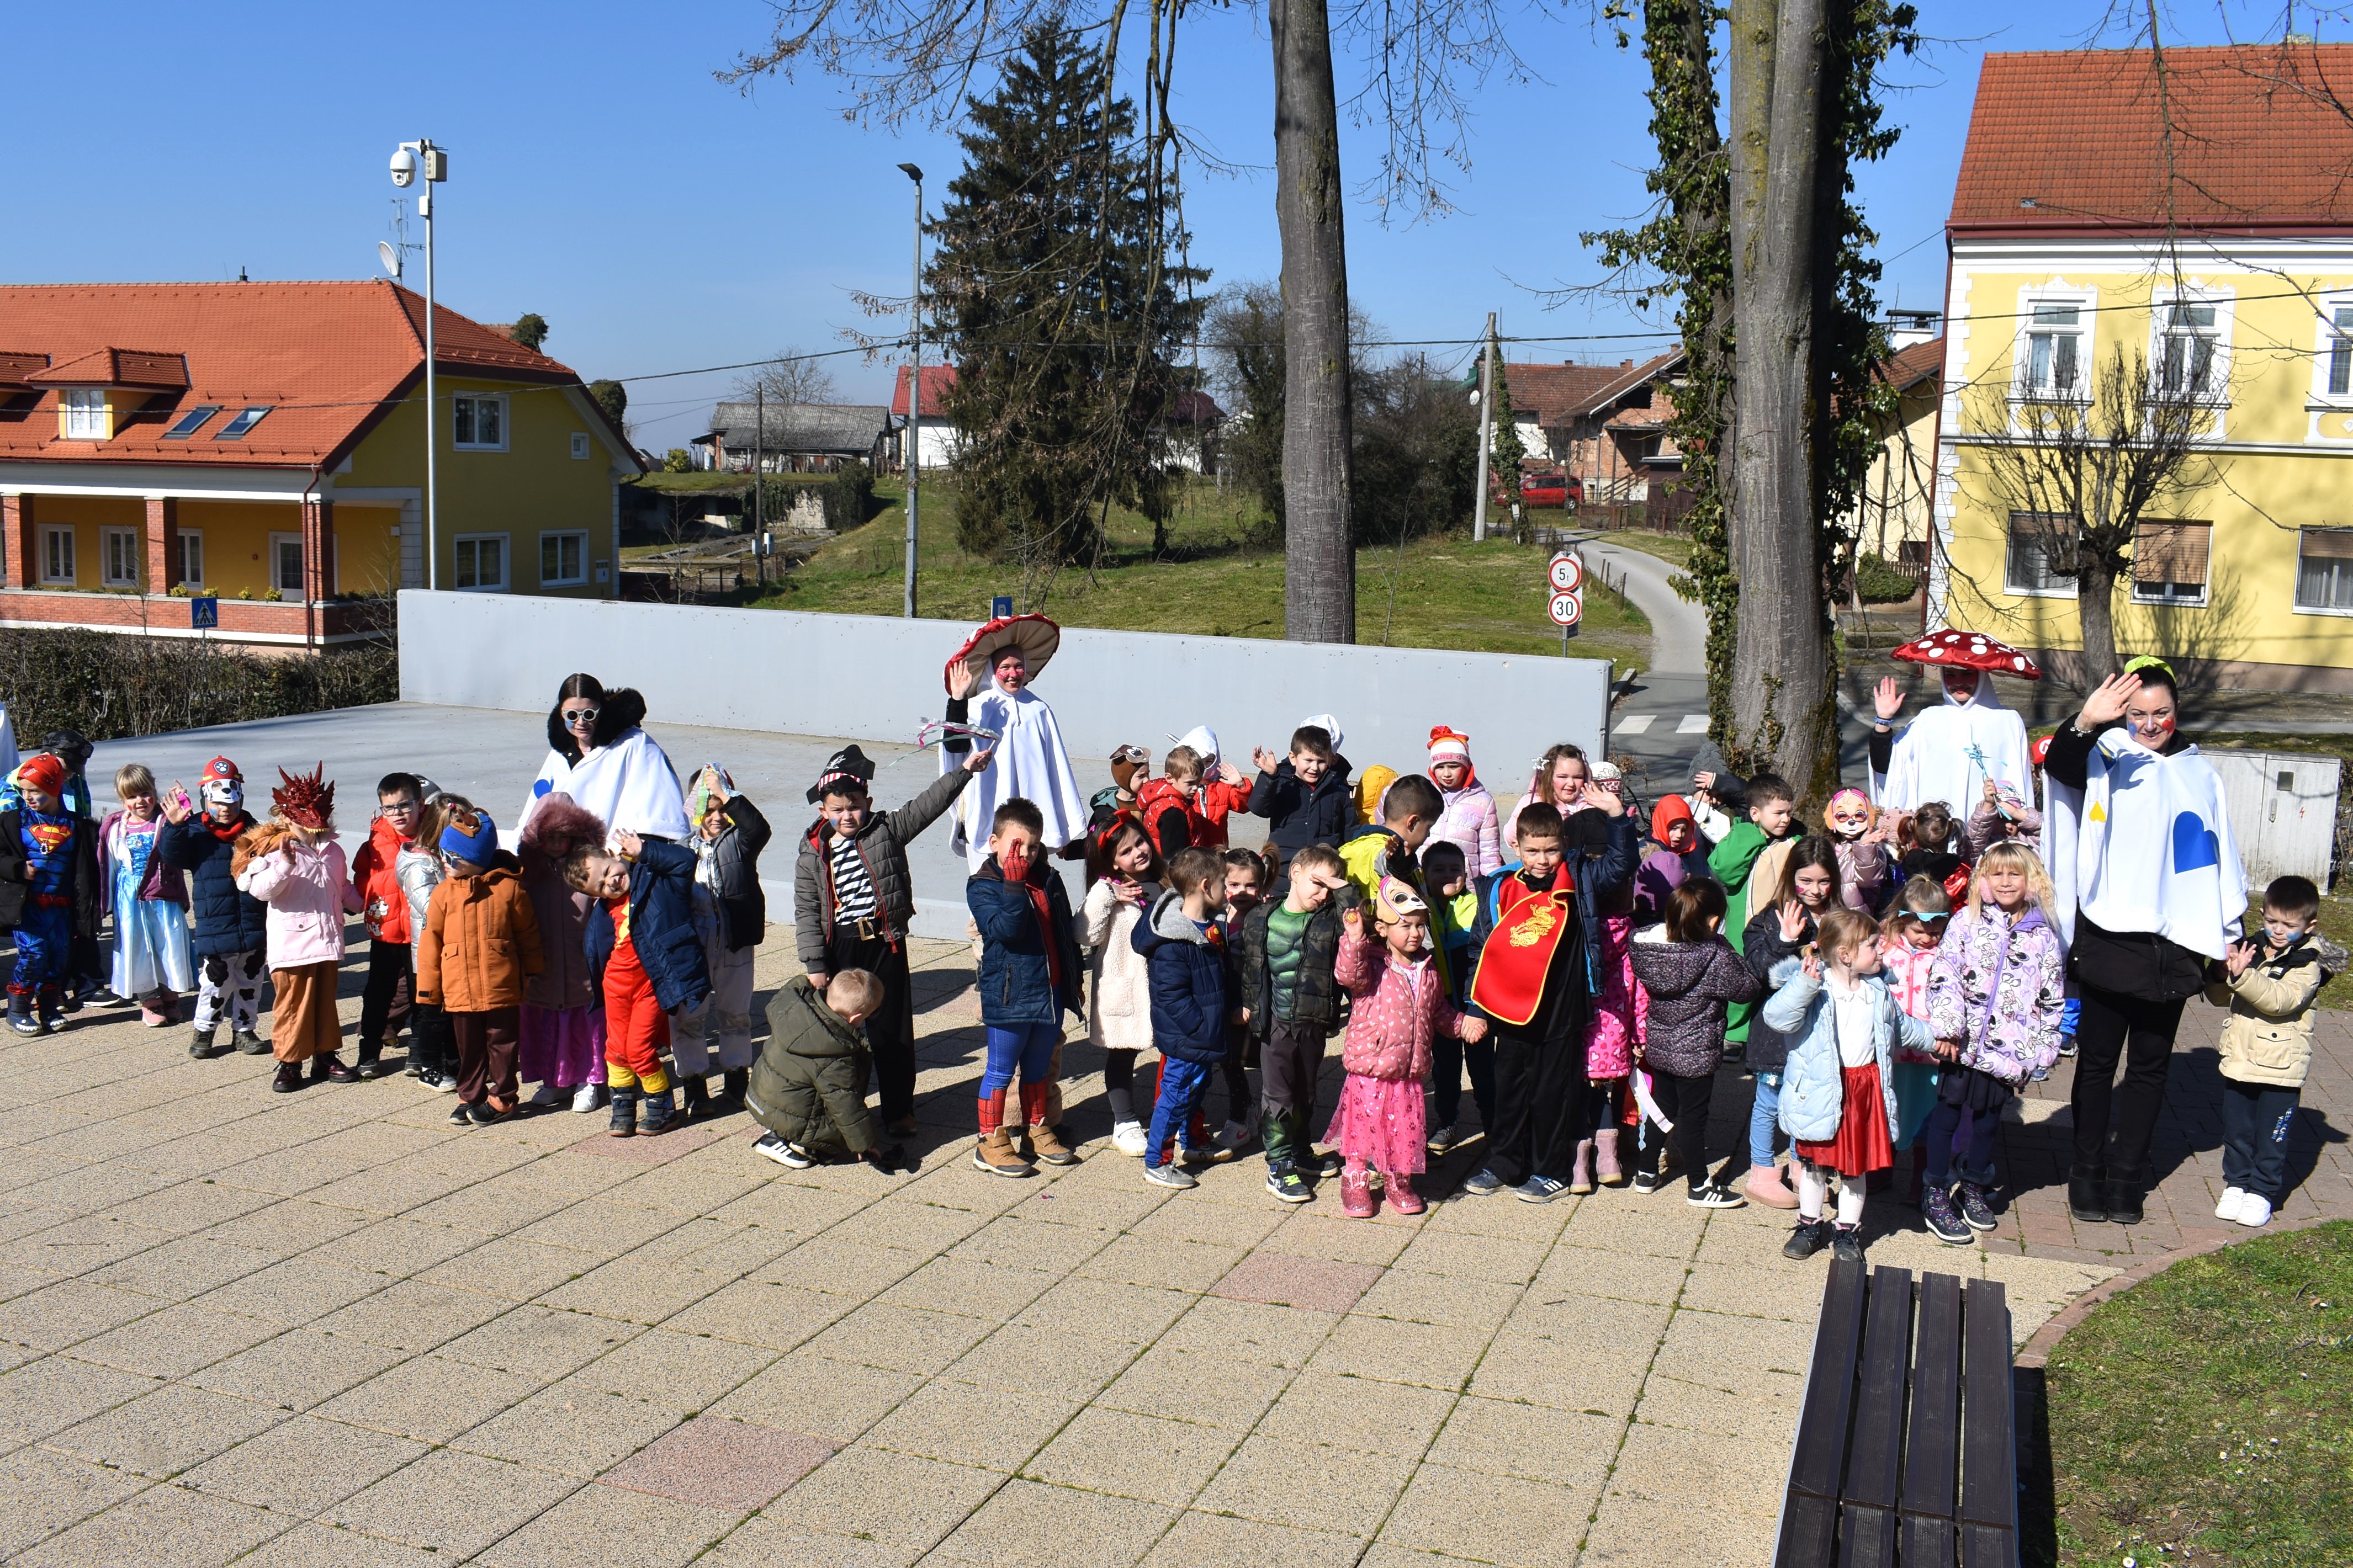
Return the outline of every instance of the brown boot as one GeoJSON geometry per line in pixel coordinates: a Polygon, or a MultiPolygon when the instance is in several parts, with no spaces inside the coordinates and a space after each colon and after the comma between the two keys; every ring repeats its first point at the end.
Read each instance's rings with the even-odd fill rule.
{"type": "Polygon", "coordinates": [[[1024,1112],[1028,1120],[1028,1142],[1032,1158],[1049,1164],[1065,1166],[1078,1163],[1078,1157],[1056,1134],[1051,1124],[1050,1084],[1041,1084],[1035,1086],[1024,1085],[1022,1091],[1024,1112]]]}
{"type": "Polygon", "coordinates": [[[1621,1167],[1619,1156],[1620,1128],[1614,1126],[1596,1131],[1597,1180],[1601,1186],[1613,1187],[1624,1185],[1628,1178],[1621,1167]]]}
{"type": "Polygon", "coordinates": [[[998,1127],[980,1135],[973,1158],[976,1168],[987,1173],[1010,1178],[1027,1177],[1034,1173],[1034,1168],[1020,1158],[1014,1149],[1010,1136],[1005,1128],[998,1127]]]}

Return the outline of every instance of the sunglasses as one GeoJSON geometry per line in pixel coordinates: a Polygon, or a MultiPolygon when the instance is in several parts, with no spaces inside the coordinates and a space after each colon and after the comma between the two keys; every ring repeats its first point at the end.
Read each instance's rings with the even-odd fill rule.
{"type": "Polygon", "coordinates": [[[601,710],[594,707],[565,711],[563,716],[565,723],[570,728],[585,724],[593,725],[599,716],[601,710]]]}

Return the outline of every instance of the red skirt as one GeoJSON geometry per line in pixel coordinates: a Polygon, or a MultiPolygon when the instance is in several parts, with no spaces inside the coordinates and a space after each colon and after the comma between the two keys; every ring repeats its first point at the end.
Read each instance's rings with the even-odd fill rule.
{"type": "Polygon", "coordinates": [[[1853,1178],[1893,1168],[1894,1156],[1879,1068],[1873,1064],[1843,1068],[1843,1103],[1838,1132],[1830,1142],[1795,1141],[1793,1154],[1820,1168],[1853,1178]]]}

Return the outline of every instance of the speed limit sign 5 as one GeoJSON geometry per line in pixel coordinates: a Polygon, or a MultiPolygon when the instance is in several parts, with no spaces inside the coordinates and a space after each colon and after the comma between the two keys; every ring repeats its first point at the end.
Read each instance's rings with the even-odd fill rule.
{"type": "Polygon", "coordinates": [[[1557,625],[1564,626],[1575,626],[1580,619],[1582,612],[1581,595],[1574,592],[1563,591],[1553,594],[1549,602],[1549,613],[1552,620],[1557,625]]]}
{"type": "Polygon", "coordinates": [[[1572,553],[1562,553],[1552,558],[1549,564],[1549,581],[1554,589],[1564,594],[1574,594],[1581,590],[1584,570],[1581,557],[1572,553]]]}

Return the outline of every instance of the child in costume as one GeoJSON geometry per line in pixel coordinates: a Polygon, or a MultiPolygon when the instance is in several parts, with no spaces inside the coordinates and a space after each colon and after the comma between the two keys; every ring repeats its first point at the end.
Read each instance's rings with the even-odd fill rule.
{"type": "MultiPolygon", "coordinates": [[[[1619,1146],[1631,1100],[1629,1091],[1634,1042],[1639,1037],[1641,993],[1635,983],[1629,951],[1633,932],[1635,889],[1630,878],[1613,891],[1599,892],[1587,886],[1580,900],[1588,938],[1588,962],[1596,976],[1592,1010],[1586,1032],[1588,1089],[1579,1121],[1579,1139],[1570,1186],[1572,1194],[1590,1193],[1597,1184],[1617,1187],[1627,1181],[1619,1146]]],[[[1588,763],[1595,787],[1609,795],[1624,800],[1622,771],[1611,762],[1595,761],[1588,763]]],[[[1571,876],[1588,885],[1584,860],[1595,855],[1590,847],[1571,868],[1571,876]]],[[[1641,819],[1630,802],[1621,821],[1630,826],[1641,819]]]]}
{"type": "Polygon", "coordinates": [[[269,1047],[280,1065],[272,1087],[276,1092],[291,1092],[304,1083],[303,1063],[311,1062],[310,1081],[352,1082],[356,1076],[336,1055],[342,1035],[336,998],[339,970],[344,954],[343,915],[360,912],[360,894],[350,879],[343,851],[332,834],[333,784],[324,780],[322,763],[299,778],[280,769],[281,785],[272,791],[272,817],[239,838],[231,862],[237,887],[269,906],[267,946],[275,997],[269,1047]]]}
{"type": "MultiPolygon", "coordinates": [[[[1662,1154],[1670,1145],[1687,1182],[1687,1201],[1695,1207],[1742,1207],[1746,1200],[1722,1176],[1711,1177],[1705,1159],[1705,1137],[1729,1005],[1759,997],[1764,986],[1721,933],[1726,902],[1723,889],[1711,879],[1695,877],[1682,883],[1667,896],[1661,923],[1642,932],[1631,944],[1631,963],[1646,1002],[1639,1064],[1648,1073],[1651,1099],[1670,1126],[1663,1139],[1650,1126],[1640,1148],[1634,1190],[1646,1194],[1660,1190],[1662,1154]]],[[[1731,1172],[1743,1163],[1736,1154],[1725,1168],[1731,1172]]]]}
{"type": "Polygon", "coordinates": [[[1866,915],[1834,906],[1820,920],[1818,952],[1779,963],[1772,977],[1778,988],[1759,1011],[1759,1020],[1791,1042],[1779,1105],[1780,1124],[1792,1139],[1799,1173],[1799,1222],[1783,1255],[1801,1261],[1829,1244],[1839,1261],[1862,1261],[1861,1226],[1868,1176],[1892,1168],[1894,1103],[1891,1077],[1894,1051],[1900,1046],[1925,1048],[1933,1037],[1928,1027],[1901,1012],[1881,973],[1876,924],[1866,915]],[[1824,1214],[1833,1176],[1839,1184],[1834,1219],[1824,1214]]]}
{"type": "Polygon", "coordinates": [[[1462,849],[1472,877],[1484,876],[1502,868],[1503,858],[1497,807],[1490,791],[1478,781],[1468,748],[1468,737],[1442,724],[1431,729],[1429,746],[1430,777],[1440,792],[1443,807],[1430,831],[1432,837],[1455,843],[1462,849]]]}
{"type": "Polygon", "coordinates": [[[362,899],[362,912],[370,934],[368,978],[363,1004],[355,1070],[363,1079],[381,1077],[380,1057],[385,1044],[409,1020],[415,988],[414,936],[396,868],[401,848],[416,832],[423,805],[424,785],[414,774],[395,772],[381,778],[377,787],[378,811],[370,825],[369,840],[353,859],[353,879],[362,899]]]}
{"type": "Polygon", "coordinates": [[[1921,805],[1907,820],[1914,847],[1901,857],[1901,869],[1905,878],[1925,875],[1945,886],[1951,894],[1967,884],[1961,875],[1968,862],[1957,850],[1959,835],[1951,808],[1943,801],[1930,801],[1921,805]]]}
{"type": "Polygon", "coordinates": [[[1131,943],[1133,930],[1159,897],[1165,868],[1142,822],[1124,814],[1092,837],[1089,865],[1091,883],[1081,910],[1081,939],[1089,952],[1088,1020],[1090,1043],[1104,1053],[1103,1080],[1113,1121],[1113,1143],[1118,1152],[1138,1158],[1146,1152],[1145,1130],[1134,1107],[1134,1066],[1140,1054],[1153,1045],[1148,963],[1131,943]]]}
{"type": "Polygon", "coordinates": [[[16,773],[16,805],[0,815],[0,925],[15,928],[16,961],[8,989],[10,1026],[21,1035],[37,1035],[61,1029],[65,988],[70,978],[71,945],[78,931],[95,931],[100,900],[91,868],[96,864],[88,820],[62,808],[61,795],[69,782],[64,762],[46,752],[26,760],[16,773]]]}
{"type": "MultiPolygon", "coordinates": [[[[422,948],[432,892],[448,876],[438,847],[445,816],[475,811],[470,803],[459,797],[445,795],[427,785],[426,796],[407,837],[399,844],[395,863],[396,879],[407,912],[413,980],[416,960],[422,948]]],[[[413,984],[409,1017],[410,1042],[406,1072],[436,1091],[455,1092],[458,1087],[457,1061],[446,1015],[439,1005],[415,998],[413,984]]],[[[541,941],[543,968],[548,960],[549,942],[543,932],[541,941]]]]}
{"type": "Polygon", "coordinates": [[[807,1169],[829,1157],[844,1153],[888,1174],[906,1160],[901,1146],[881,1147],[877,1124],[864,1100],[871,1057],[859,1026],[881,1000],[883,986],[871,973],[855,968],[834,973],[822,993],[804,975],[792,977],[776,992],[768,1007],[770,1037],[752,1069],[744,1103],[749,1113],[767,1130],[754,1145],[754,1152],[791,1169],[807,1169]]]}
{"type": "Polygon", "coordinates": [[[1983,797],[1971,812],[1965,829],[1974,859],[1995,844],[2009,841],[2020,843],[2041,857],[2042,815],[2012,785],[1989,780],[1985,784],[1983,797]]]}
{"type": "Polygon", "coordinates": [[[1427,902],[1397,878],[1382,881],[1374,900],[1376,932],[1365,931],[1362,905],[1352,906],[1343,916],[1346,931],[1338,956],[1337,977],[1355,1000],[1342,1053],[1347,1077],[1324,1140],[1344,1160],[1341,1183],[1344,1213],[1351,1218],[1370,1218],[1378,1211],[1369,1175],[1377,1170],[1387,1199],[1400,1215],[1420,1215],[1426,1207],[1411,1179],[1426,1169],[1426,1129],[1423,1097],[1437,1037],[1450,1035],[1467,1043],[1482,1040],[1487,1024],[1457,1012],[1431,960],[1427,902]]]}
{"type": "Polygon", "coordinates": [[[1341,1017],[1336,964],[1343,927],[1335,900],[1348,894],[1349,885],[1338,852],[1327,845],[1308,845],[1289,860],[1285,895],[1259,904],[1241,921],[1235,994],[1244,1025],[1257,1042],[1262,1078],[1261,1127],[1265,1146],[1268,1191],[1280,1201],[1295,1205],[1314,1201],[1314,1180],[1338,1174],[1338,1156],[1317,1156],[1309,1133],[1328,1034],[1341,1017]]]}
{"type": "Polygon", "coordinates": [[[542,940],[543,967],[526,978],[524,1000],[519,1013],[518,1078],[542,1086],[533,1099],[542,1104],[560,1102],[563,1091],[570,1091],[575,1113],[592,1114],[606,1104],[607,1007],[590,952],[589,930],[598,901],[566,880],[563,864],[578,848],[601,849],[607,825],[565,791],[556,790],[538,799],[521,829],[518,856],[542,940]]]}
{"type": "Polygon", "coordinates": [[[2287,1141],[2310,1066],[2315,1007],[2319,988],[2347,966],[2347,952],[2315,930],[2321,895],[2310,879],[2292,875],[2273,879],[2263,894],[2263,931],[2261,940],[2234,944],[2224,960],[2223,973],[2205,988],[2208,1001],[2231,1008],[2221,1037],[2223,1188],[2215,1217],[2252,1228],[2265,1226],[2285,1193],[2287,1141]]]}
{"type": "Polygon", "coordinates": [[[159,832],[157,850],[166,864],[183,871],[189,880],[194,927],[192,952],[197,970],[197,994],[189,1055],[201,1061],[235,1050],[250,1055],[266,1054],[269,1047],[256,1032],[265,963],[269,912],[267,907],[237,885],[233,871],[237,840],[259,825],[243,808],[243,780],[234,762],[217,755],[206,763],[199,781],[200,812],[176,780],[160,804],[167,823],[159,832]],[[226,1023],[230,1039],[219,1040],[218,1030],[226,1023]]]}
{"type": "Polygon", "coordinates": [[[1635,918],[1637,925],[1647,925],[1662,918],[1668,896],[1683,882],[1693,879],[1714,879],[1708,862],[1708,848],[1688,800],[1677,794],[1662,796],[1651,809],[1650,838],[1635,880],[1635,918]]]}
{"type": "Polygon", "coordinates": [[[158,1028],[176,1022],[177,994],[195,988],[185,909],[187,898],[184,875],[155,852],[162,823],[155,782],[148,768],[133,763],[117,771],[115,790],[121,805],[100,824],[100,883],[107,889],[116,927],[111,987],[117,995],[139,1000],[143,1026],[158,1028]]]}
{"type": "Polygon", "coordinates": [[[496,826],[487,814],[453,809],[443,813],[438,845],[448,874],[430,897],[417,978],[419,999],[441,1008],[456,1052],[459,1101],[449,1119],[457,1125],[489,1126],[512,1116],[516,1108],[520,1010],[528,974],[543,967],[542,942],[519,860],[499,848],[496,826]]]}
{"type": "Polygon", "coordinates": [[[702,941],[694,929],[691,891],[697,861],[692,850],[622,831],[609,836],[607,848],[576,845],[563,865],[568,883],[599,900],[589,920],[588,953],[607,1005],[607,1067],[611,1136],[659,1135],[677,1121],[675,1102],[661,1055],[670,1042],[671,1017],[702,1004],[711,991],[702,941]]]}
{"type": "Polygon", "coordinates": [[[695,925],[702,939],[711,990],[703,1005],[683,1018],[673,1037],[673,1052],[684,1097],[681,1110],[692,1119],[708,1102],[707,1076],[713,1048],[719,1058],[725,1100],[733,1107],[741,1107],[754,1056],[751,1037],[754,953],[765,930],[765,904],[758,872],[758,858],[772,835],[770,826],[757,808],[734,788],[727,771],[713,763],[702,768],[687,792],[687,811],[695,830],[689,843],[698,860],[693,891],[695,925]]]}
{"type": "Polygon", "coordinates": [[[1166,889],[1129,932],[1130,946],[1145,960],[1153,1038],[1161,1058],[1153,1119],[1145,1139],[1145,1180],[1181,1190],[1198,1184],[1189,1173],[1168,1158],[1172,1140],[1180,1140],[1187,1161],[1215,1155],[1195,1114],[1202,1093],[1228,1054],[1228,1027],[1233,1010],[1219,918],[1222,908],[1223,866],[1208,849],[1187,848],[1169,860],[1166,889]]]}
{"type": "Polygon", "coordinates": [[[1077,1156],[1054,1132],[1050,1113],[1054,1058],[1061,1041],[1063,1015],[1080,1013],[1081,957],[1063,882],[1042,839],[1047,819],[1035,804],[1016,795],[998,804],[987,841],[989,855],[966,882],[967,904],[984,945],[978,978],[987,1056],[976,1106],[979,1136],[972,1157],[976,1169],[1015,1179],[1034,1174],[1034,1167],[1016,1152],[1006,1117],[1008,1094],[1017,1072],[1022,1084],[1019,1112],[1036,1159],[1060,1166],[1077,1163],[1077,1156]]]}
{"type": "MultiPolygon", "coordinates": [[[[1797,842],[1783,860],[1778,884],[1758,889],[1760,897],[1738,947],[1753,973],[1769,988],[1778,967],[1816,941],[1820,919],[1842,905],[1839,894],[1840,865],[1832,841],[1816,835],[1797,842]]],[[[1750,1166],[1744,1189],[1745,1195],[1770,1208],[1796,1207],[1796,1194],[1788,1183],[1791,1173],[1775,1169],[1775,1138],[1789,1040],[1761,1016],[1750,1024],[1746,1059],[1755,1078],[1749,1128],[1750,1166]]]]}
{"type": "Polygon", "coordinates": [[[1891,885],[1893,867],[1887,847],[1893,830],[1862,791],[1843,788],[1832,795],[1823,815],[1823,825],[1837,850],[1840,868],[1840,891],[1844,907],[1875,915],[1884,903],[1891,885]]]}
{"type": "MultiPolygon", "coordinates": [[[[1746,821],[1736,823],[1718,839],[1709,857],[1710,872],[1726,891],[1728,910],[1725,931],[1736,951],[1742,948],[1752,912],[1750,891],[1758,876],[1758,863],[1771,848],[1789,841],[1796,826],[1794,790],[1778,775],[1761,773],[1746,782],[1743,793],[1746,821]]],[[[1744,1053],[1753,1007],[1736,1003],[1730,1011],[1726,1035],[1727,1047],[1741,1044],[1744,1053]]],[[[1775,868],[1767,867],[1763,873],[1763,887],[1768,891],[1774,884],[1775,868]]],[[[1710,784],[1722,784],[1720,776],[1710,773],[1710,784]]]]}
{"type": "Polygon", "coordinates": [[[1921,1133],[1924,1164],[1923,1216],[1930,1232],[1947,1243],[1963,1244],[1997,1226],[1989,1199],[1996,1179],[1994,1152],[2003,1110],[2022,1083],[2055,1063],[2064,992],[2065,945],[2047,910],[2054,895],[2040,859],[2021,844],[1996,844],[1977,865],[1968,905],[1948,924],[1930,975],[1930,1024],[1944,1067],[1935,1105],[1921,1133]],[[1958,1184],[1950,1179],[1958,1156],[1958,1184]]]}
{"type": "MultiPolygon", "coordinates": [[[[1461,846],[1441,840],[1427,846],[1420,858],[1430,911],[1430,942],[1442,957],[1450,1003],[1460,1011],[1467,1007],[1469,982],[1477,959],[1471,934],[1477,919],[1478,900],[1461,846]]],[[[1482,1127],[1493,1126],[1494,1112],[1493,1050],[1487,1037],[1467,1043],[1457,1036],[1440,1035],[1432,1041],[1432,1123],[1427,1145],[1430,1154],[1442,1157],[1468,1135],[1458,1124],[1462,1082],[1466,1068],[1482,1127]]]]}
{"type": "MultiPolygon", "coordinates": [[[[1899,1004],[1907,1016],[1926,1023],[1929,1017],[1929,980],[1950,913],[1950,900],[1940,886],[1924,877],[1908,879],[1900,889],[1881,932],[1882,968],[1899,1004]]],[[[1942,1064],[1936,1053],[1900,1046],[1895,1052],[1892,1078],[1897,1108],[1896,1152],[1914,1151],[1904,1201],[1916,1205],[1922,1194],[1926,1157],[1916,1140],[1936,1102],[1942,1064]]]]}

